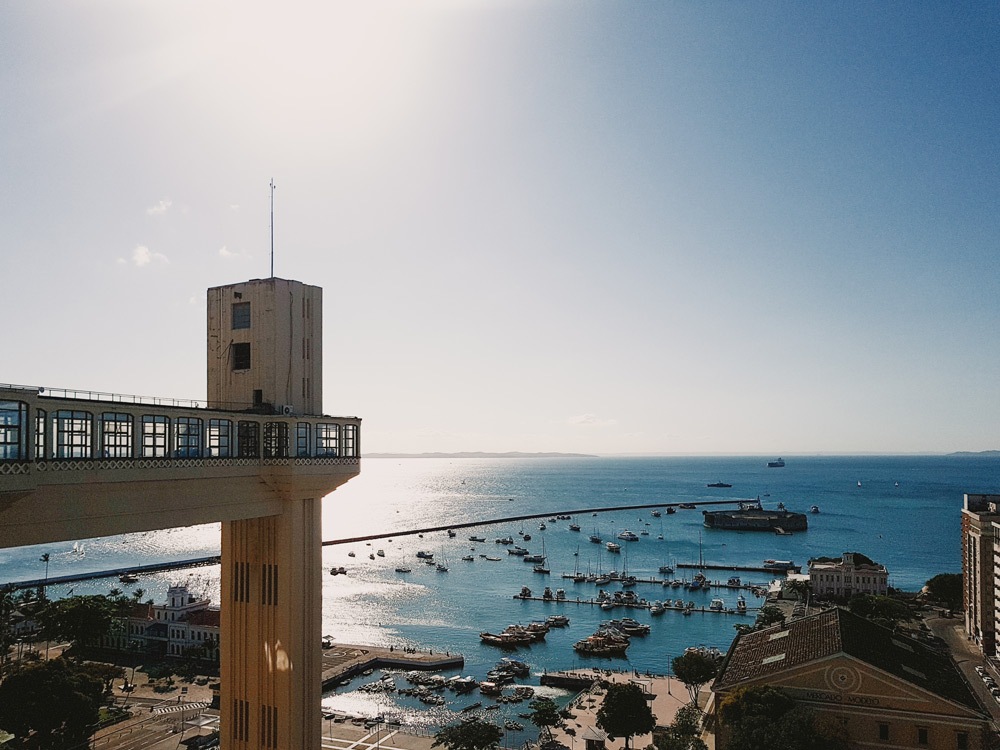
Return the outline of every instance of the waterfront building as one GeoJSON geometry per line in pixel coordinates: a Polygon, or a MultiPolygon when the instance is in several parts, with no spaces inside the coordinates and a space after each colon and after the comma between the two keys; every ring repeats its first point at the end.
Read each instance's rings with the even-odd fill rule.
{"type": "Polygon", "coordinates": [[[318,287],[270,277],[214,288],[207,293],[208,403],[0,384],[0,548],[14,547],[221,522],[220,705],[222,746],[236,750],[278,747],[315,750],[320,746],[322,558],[321,517],[323,498],[360,472],[360,418],[322,414],[322,293],[318,287]]]}
{"type": "Polygon", "coordinates": [[[887,591],[888,572],[884,566],[857,552],[845,552],[840,558],[822,557],[810,559],[808,565],[808,577],[812,593],[818,596],[824,596],[848,598],[855,594],[885,595],[887,591]]]}
{"type": "MultiPolygon", "coordinates": [[[[990,735],[988,715],[949,656],[844,610],[836,608],[758,631],[736,636],[714,681],[706,712],[718,719],[718,705],[735,690],[744,686],[769,685],[783,689],[799,703],[814,712],[818,720],[843,727],[850,748],[894,747],[969,750],[982,748],[990,735]]],[[[725,747],[726,726],[717,725],[717,747],[725,747]]]]}
{"type": "Polygon", "coordinates": [[[211,606],[210,600],[192,595],[186,585],[178,584],[169,587],[165,604],[137,604],[130,612],[123,629],[106,637],[106,645],[124,650],[131,650],[159,656],[178,657],[188,655],[196,648],[203,659],[215,661],[219,656],[220,630],[220,608],[211,606]]]}
{"type": "Polygon", "coordinates": [[[980,648],[987,657],[996,656],[996,622],[1000,617],[997,608],[1000,597],[997,592],[1000,582],[996,580],[997,572],[995,549],[998,526],[1000,522],[1000,495],[965,494],[961,519],[963,591],[966,633],[980,648]]]}

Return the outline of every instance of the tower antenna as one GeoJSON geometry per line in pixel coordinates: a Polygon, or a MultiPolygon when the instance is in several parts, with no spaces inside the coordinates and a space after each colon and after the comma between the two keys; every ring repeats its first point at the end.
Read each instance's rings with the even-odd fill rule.
{"type": "Polygon", "coordinates": [[[270,240],[271,244],[270,259],[270,277],[274,278],[274,241],[273,198],[275,186],[273,177],[270,182],[270,240]]]}

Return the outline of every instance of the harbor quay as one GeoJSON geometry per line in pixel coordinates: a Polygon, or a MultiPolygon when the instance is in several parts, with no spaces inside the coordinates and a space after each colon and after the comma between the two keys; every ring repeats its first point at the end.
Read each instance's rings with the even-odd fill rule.
{"type": "Polygon", "coordinates": [[[449,669],[461,669],[466,661],[462,655],[428,649],[383,647],[334,643],[328,648],[324,648],[322,654],[322,689],[327,689],[358,674],[378,668],[394,668],[412,670],[429,671],[449,669]]]}

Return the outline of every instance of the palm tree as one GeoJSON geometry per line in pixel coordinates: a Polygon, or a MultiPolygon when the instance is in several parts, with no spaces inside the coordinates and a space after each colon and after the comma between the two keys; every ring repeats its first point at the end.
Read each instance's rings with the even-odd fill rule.
{"type": "Polygon", "coordinates": [[[46,599],[46,591],[48,574],[49,570],[50,553],[45,553],[40,556],[40,561],[45,563],[45,576],[43,585],[42,590],[42,600],[46,599]]]}

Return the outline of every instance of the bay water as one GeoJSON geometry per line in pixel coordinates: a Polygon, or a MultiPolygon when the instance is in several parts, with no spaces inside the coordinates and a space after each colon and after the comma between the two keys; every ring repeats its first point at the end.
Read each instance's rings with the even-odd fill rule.
{"type": "MultiPolygon", "coordinates": [[[[571,645],[623,610],[605,611],[588,603],[598,587],[561,578],[562,573],[619,569],[643,578],[661,578],[658,567],[678,562],[760,566],[764,559],[792,560],[804,568],[809,557],[858,551],[887,566],[891,586],[916,591],[934,574],[961,571],[960,512],[964,493],[1000,492],[1000,458],[985,456],[786,456],[785,468],[767,468],[768,457],[687,457],[479,459],[364,459],[361,475],[324,499],[323,536],[329,540],[384,532],[386,539],[324,547],[324,568],[345,566],[347,575],[323,576],[323,632],[344,643],[420,648],[465,656],[464,673],[481,679],[504,653],[480,643],[479,634],[561,613],[571,618],[569,628],[551,630],[545,640],[515,654],[530,664],[535,677],[544,671],[588,666],[668,673],[670,660],[695,644],[727,649],[734,635],[733,625],[753,618],[697,612],[686,617],[672,610],[656,618],[639,609],[625,613],[653,626],[650,636],[634,638],[625,660],[578,657],[571,645]],[[809,515],[809,530],[789,536],[704,529],[700,508],[654,518],[648,510],[621,510],[626,505],[759,498],[767,508],[782,503],[791,511],[806,512],[815,504],[821,512],[809,515]],[[510,522],[423,536],[392,536],[396,531],[536,513],[562,514],[578,508],[611,508],[574,516],[582,531],[571,531],[567,520],[510,522]],[[535,553],[544,545],[551,575],[539,574],[493,539],[508,535],[535,553]],[[607,541],[627,529],[641,536],[637,543],[620,542],[623,554],[613,555],[587,538],[595,532],[607,541]],[[514,600],[524,584],[537,596],[547,586],[565,589],[567,603],[514,600]],[[429,551],[450,570],[442,573],[416,559],[417,550],[429,551]],[[487,537],[485,544],[468,541],[472,535],[487,537]],[[733,488],[707,488],[720,480],[733,488]],[[412,568],[411,573],[396,573],[398,565],[412,568]],[[522,544],[521,532],[533,538],[522,544]]],[[[194,527],[0,550],[0,583],[42,577],[41,554],[50,553],[49,576],[218,554],[219,525],[194,527]]],[[[324,696],[324,708],[361,714],[394,713],[410,724],[441,725],[479,696],[450,697],[447,706],[427,710],[413,699],[355,690],[376,676],[358,678],[324,696]]],[[[217,566],[143,576],[139,583],[125,587],[114,578],[49,587],[50,597],[142,587],[145,597],[163,601],[169,583],[186,581],[193,591],[219,601],[219,571],[217,566]]],[[[697,592],[639,582],[635,592],[646,599],[681,598],[706,606],[715,595],[734,607],[735,591],[697,592]]],[[[714,580],[740,574],[744,582],[767,583],[766,573],[707,573],[714,580]]],[[[693,571],[677,570],[673,577],[689,577],[693,571]]],[[[751,609],[760,603],[748,595],[751,609]]]]}

